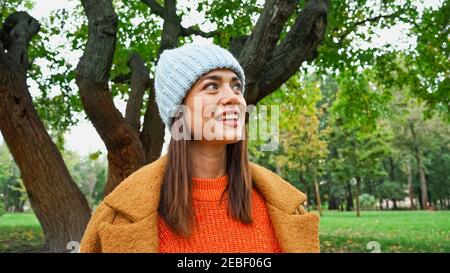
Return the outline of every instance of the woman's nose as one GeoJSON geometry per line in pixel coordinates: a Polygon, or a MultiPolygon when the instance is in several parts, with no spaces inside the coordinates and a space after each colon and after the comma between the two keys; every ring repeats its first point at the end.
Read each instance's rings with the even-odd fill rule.
{"type": "Polygon", "coordinates": [[[238,93],[237,95],[230,86],[228,86],[224,87],[225,90],[221,93],[223,94],[221,97],[221,104],[225,104],[223,105],[230,104],[239,104],[240,102],[238,93]]]}

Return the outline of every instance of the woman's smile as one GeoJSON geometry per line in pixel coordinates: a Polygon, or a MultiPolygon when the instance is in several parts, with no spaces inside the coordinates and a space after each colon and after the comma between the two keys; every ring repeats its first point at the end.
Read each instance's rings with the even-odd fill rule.
{"type": "Polygon", "coordinates": [[[216,122],[222,125],[224,125],[230,127],[237,127],[240,121],[241,121],[240,116],[240,111],[236,109],[237,110],[230,110],[222,111],[224,112],[218,114],[216,118],[216,122]]]}

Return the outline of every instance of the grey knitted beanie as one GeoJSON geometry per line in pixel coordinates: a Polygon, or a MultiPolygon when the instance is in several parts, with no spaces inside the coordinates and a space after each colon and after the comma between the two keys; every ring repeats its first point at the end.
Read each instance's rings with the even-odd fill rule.
{"type": "MultiPolygon", "coordinates": [[[[213,44],[187,44],[180,47],[163,51],[157,64],[155,75],[155,83],[156,101],[161,119],[170,131],[173,115],[178,105],[180,105],[187,93],[196,82],[199,79],[204,75],[215,69],[226,68],[235,72],[241,81],[243,86],[245,85],[245,77],[243,69],[231,53],[225,49],[213,44]]],[[[242,86],[242,94],[245,89],[242,86]]]]}

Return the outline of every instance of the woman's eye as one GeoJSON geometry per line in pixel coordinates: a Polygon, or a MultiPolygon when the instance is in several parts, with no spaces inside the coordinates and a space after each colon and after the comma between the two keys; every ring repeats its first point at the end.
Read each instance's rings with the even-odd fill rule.
{"type": "Polygon", "coordinates": [[[218,89],[218,88],[217,84],[213,83],[211,83],[207,84],[204,88],[206,90],[214,90],[218,89]]]}
{"type": "Polygon", "coordinates": [[[242,87],[240,83],[236,83],[238,84],[233,85],[233,90],[235,91],[239,91],[239,93],[242,89],[242,87]]]}

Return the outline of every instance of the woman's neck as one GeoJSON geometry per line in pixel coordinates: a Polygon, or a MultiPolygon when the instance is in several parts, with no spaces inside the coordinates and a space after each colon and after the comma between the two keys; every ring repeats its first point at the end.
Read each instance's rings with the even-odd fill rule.
{"type": "Polygon", "coordinates": [[[226,173],[226,144],[216,145],[218,144],[205,144],[205,142],[196,141],[192,141],[188,143],[191,156],[192,164],[192,177],[205,178],[215,178],[224,176],[226,173]]]}

